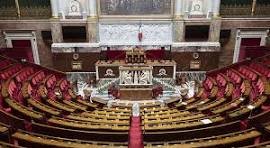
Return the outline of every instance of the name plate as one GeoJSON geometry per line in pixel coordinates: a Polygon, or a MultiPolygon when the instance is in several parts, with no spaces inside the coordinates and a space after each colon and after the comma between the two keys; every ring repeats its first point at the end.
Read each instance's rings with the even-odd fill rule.
{"type": "Polygon", "coordinates": [[[73,71],[74,70],[82,70],[82,61],[72,61],[71,66],[73,71]]]}
{"type": "Polygon", "coordinates": [[[190,69],[195,70],[199,70],[201,65],[201,61],[199,60],[194,60],[190,61],[190,69]]]}

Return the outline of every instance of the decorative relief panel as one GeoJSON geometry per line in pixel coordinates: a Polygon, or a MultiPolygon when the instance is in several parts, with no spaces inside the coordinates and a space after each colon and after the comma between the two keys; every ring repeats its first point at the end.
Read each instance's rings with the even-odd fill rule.
{"type": "Polygon", "coordinates": [[[168,45],[172,43],[172,24],[170,23],[162,24],[111,24],[100,24],[99,28],[100,40],[101,45],[168,45]],[[142,33],[142,37],[141,42],[138,37],[139,33],[142,33]]]}
{"type": "Polygon", "coordinates": [[[66,19],[79,17],[83,17],[83,15],[87,15],[88,13],[88,4],[87,0],[60,0],[62,1],[58,1],[59,8],[59,13],[62,17],[62,19],[66,19]]]}
{"type": "Polygon", "coordinates": [[[171,3],[174,1],[170,0],[124,0],[100,0],[100,7],[101,15],[148,15],[157,14],[164,15],[162,14],[169,15],[171,14],[171,3]]]}

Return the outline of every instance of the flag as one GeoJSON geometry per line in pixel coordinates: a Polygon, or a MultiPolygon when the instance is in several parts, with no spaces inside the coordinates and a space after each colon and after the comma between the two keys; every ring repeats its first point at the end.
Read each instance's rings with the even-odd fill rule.
{"type": "Polygon", "coordinates": [[[141,24],[139,27],[138,39],[141,43],[143,36],[143,34],[141,24]]]}

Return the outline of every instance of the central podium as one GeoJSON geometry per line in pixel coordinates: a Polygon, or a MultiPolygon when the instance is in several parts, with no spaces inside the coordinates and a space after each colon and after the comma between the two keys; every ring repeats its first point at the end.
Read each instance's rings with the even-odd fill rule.
{"type": "Polygon", "coordinates": [[[119,78],[118,90],[120,94],[118,98],[125,100],[148,100],[153,99],[154,95],[153,92],[154,88],[153,83],[153,78],[162,78],[175,79],[176,65],[175,61],[171,60],[165,60],[161,59],[157,60],[153,59],[147,59],[146,54],[144,50],[140,48],[134,48],[136,49],[129,50],[125,52],[125,56],[123,59],[113,60],[108,59],[106,60],[99,60],[96,64],[96,76],[97,80],[102,79],[112,79],[119,78]]]}
{"type": "Polygon", "coordinates": [[[120,88],[120,98],[127,100],[145,100],[152,99],[152,87],[153,83],[152,80],[153,76],[152,75],[153,67],[150,65],[145,64],[146,62],[145,55],[143,50],[138,49],[136,50],[132,50],[127,52],[126,55],[126,61],[127,65],[123,66],[119,66],[119,76],[120,80],[119,84],[120,88]]]}

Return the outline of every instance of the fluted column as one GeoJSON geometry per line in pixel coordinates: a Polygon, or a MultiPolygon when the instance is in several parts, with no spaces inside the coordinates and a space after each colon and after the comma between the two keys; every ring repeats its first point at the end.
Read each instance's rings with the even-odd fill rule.
{"type": "Polygon", "coordinates": [[[51,3],[52,15],[53,18],[58,18],[59,17],[58,12],[58,0],[50,0],[51,3]]]}
{"type": "Polygon", "coordinates": [[[214,19],[211,23],[209,31],[209,40],[207,41],[212,42],[219,42],[220,35],[221,25],[221,19],[219,18],[215,18],[217,19],[214,19]]]}
{"type": "Polygon", "coordinates": [[[88,17],[89,16],[87,20],[88,20],[87,23],[87,40],[91,43],[96,43],[98,40],[98,30],[97,25],[98,27],[97,11],[97,0],[88,0],[88,7],[89,13],[88,17]]]}
{"type": "Polygon", "coordinates": [[[94,18],[97,17],[97,1],[95,0],[88,0],[89,10],[89,16],[94,18]]]}
{"type": "Polygon", "coordinates": [[[181,18],[182,14],[183,16],[182,11],[183,5],[182,1],[184,0],[175,0],[174,15],[175,18],[178,19],[176,18],[181,18]]]}
{"type": "Polygon", "coordinates": [[[219,16],[220,6],[220,2],[222,1],[218,0],[214,0],[212,1],[213,5],[212,4],[213,8],[213,15],[214,17],[218,17],[219,16]]]}

